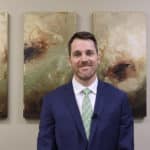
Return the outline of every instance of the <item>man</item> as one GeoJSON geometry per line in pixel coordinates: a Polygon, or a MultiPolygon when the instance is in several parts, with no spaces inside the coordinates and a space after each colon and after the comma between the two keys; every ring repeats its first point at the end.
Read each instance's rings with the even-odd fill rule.
{"type": "Polygon", "coordinates": [[[94,35],[88,32],[76,32],[71,38],[68,44],[69,54],[69,61],[73,71],[73,77],[71,82],[65,85],[60,87],[53,91],[47,94],[44,98],[41,115],[37,149],[40,150],[134,150],[133,139],[133,120],[131,110],[125,93],[119,90],[108,84],[98,80],[96,72],[100,59],[98,52],[97,43],[94,35]],[[85,95],[85,89],[89,91],[85,95]]]}

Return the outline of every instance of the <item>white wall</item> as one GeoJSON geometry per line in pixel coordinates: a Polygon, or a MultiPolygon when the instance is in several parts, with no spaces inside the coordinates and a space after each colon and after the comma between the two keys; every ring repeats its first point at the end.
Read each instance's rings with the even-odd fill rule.
{"type": "MultiPolygon", "coordinates": [[[[38,121],[29,121],[25,120],[22,116],[23,106],[23,16],[24,12],[33,11],[75,11],[78,15],[78,30],[90,30],[91,25],[90,21],[91,13],[94,11],[108,10],[109,11],[140,11],[144,12],[147,18],[147,29],[148,37],[147,44],[148,50],[150,47],[149,41],[150,27],[150,0],[88,0],[28,0],[0,0],[0,11],[7,11],[9,14],[10,23],[9,28],[9,60],[10,58],[9,65],[9,111],[9,115],[8,119],[0,121],[0,150],[32,150],[36,149],[36,141],[38,129],[38,121]]],[[[150,55],[150,51],[146,51],[148,52],[147,58],[148,62],[147,76],[148,77],[147,84],[147,117],[142,120],[135,120],[135,150],[149,150],[150,144],[150,129],[149,131],[150,123],[150,87],[150,76],[148,76],[150,74],[150,60],[149,62],[150,55]]]]}

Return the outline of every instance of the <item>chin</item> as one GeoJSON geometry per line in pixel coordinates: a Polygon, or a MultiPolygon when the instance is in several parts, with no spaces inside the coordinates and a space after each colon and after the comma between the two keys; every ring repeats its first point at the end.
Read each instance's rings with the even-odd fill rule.
{"type": "Polygon", "coordinates": [[[90,74],[86,75],[79,75],[78,78],[83,81],[88,81],[92,79],[93,77],[94,79],[94,75],[88,75],[90,74]]]}

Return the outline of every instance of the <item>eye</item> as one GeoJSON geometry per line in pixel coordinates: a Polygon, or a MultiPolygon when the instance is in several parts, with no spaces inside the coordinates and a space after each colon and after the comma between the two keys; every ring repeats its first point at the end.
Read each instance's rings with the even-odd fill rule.
{"type": "Polygon", "coordinates": [[[95,54],[96,53],[92,50],[87,50],[86,53],[87,56],[91,56],[95,54]]]}
{"type": "Polygon", "coordinates": [[[79,51],[75,51],[73,54],[73,56],[77,57],[81,56],[81,52],[79,51]]]}

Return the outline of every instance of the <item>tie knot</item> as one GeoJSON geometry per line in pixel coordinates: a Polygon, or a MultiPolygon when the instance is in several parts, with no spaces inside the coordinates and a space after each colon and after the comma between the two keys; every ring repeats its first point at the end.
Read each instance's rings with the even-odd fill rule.
{"type": "Polygon", "coordinates": [[[88,88],[86,88],[83,90],[83,94],[87,96],[88,95],[90,95],[88,94],[92,91],[88,88]]]}

